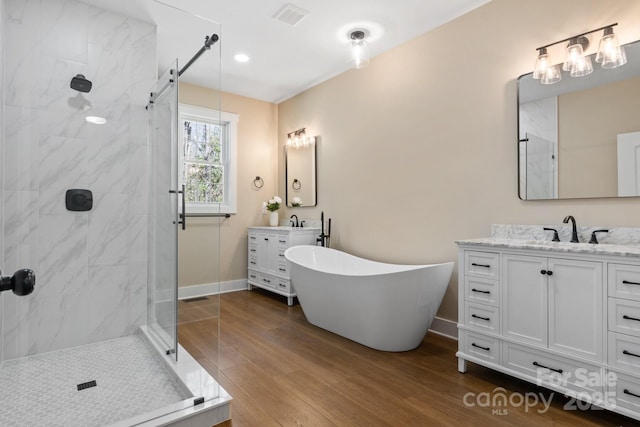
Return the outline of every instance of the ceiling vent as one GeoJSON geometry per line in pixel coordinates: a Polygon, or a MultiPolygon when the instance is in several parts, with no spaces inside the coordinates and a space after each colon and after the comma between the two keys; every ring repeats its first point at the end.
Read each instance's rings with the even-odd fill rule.
{"type": "Polygon", "coordinates": [[[309,12],[301,8],[289,3],[284,5],[274,16],[274,19],[289,25],[294,26],[305,16],[309,13],[309,12]]]}

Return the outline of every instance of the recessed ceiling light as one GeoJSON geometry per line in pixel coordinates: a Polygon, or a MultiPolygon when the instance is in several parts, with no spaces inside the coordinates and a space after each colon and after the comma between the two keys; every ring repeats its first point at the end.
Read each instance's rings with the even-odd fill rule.
{"type": "Polygon", "coordinates": [[[234,56],[234,59],[238,62],[244,63],[249,61],[250,59],[248,55],[241,53],[239,53],[234,56]]]}

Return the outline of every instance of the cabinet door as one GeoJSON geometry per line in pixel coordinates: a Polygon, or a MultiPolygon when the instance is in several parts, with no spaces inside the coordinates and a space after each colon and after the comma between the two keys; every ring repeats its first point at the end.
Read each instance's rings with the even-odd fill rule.
{"type": "Polygon", "coordinates": [[[548,268],[553,274],[548,276],[549,284],[549,348],[595,360],[602,360],[603,354],[603,270],[602,263],[596,262],[569,260],[549,258],[548,263],[548,268]]]}
{"type": "Polygon", "coordinates": [[[271,274],[278,274],[278,267],[279,259],[278,248],[279,242],[278,244],[279,234],[267,234],[267,254],[268,252],[267,260],[267,272],[271,274]]]}
{"type": "Polygon", "coordinates": [[[524,256],[505,254],[502,261],[503,271],[503,336],[542,346],[547,346],[547,275],[540,272],[546,271],[547,260],[543,257],[524,256]]]}
{"type": "Polygon", "coordinates": [[[257,269],[263,272],[267,272],[268,268],[268,256],[269,252],[268,243],[269,239],[267,234],[263,233],[256,234],[257,240],[257,269]]]}

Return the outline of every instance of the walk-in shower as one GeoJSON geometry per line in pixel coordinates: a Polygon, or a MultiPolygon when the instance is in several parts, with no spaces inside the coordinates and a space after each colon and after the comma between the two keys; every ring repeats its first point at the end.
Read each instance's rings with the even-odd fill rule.
{"type": "MultiPolygon", "coordinates": [[[[2,202],[0,213],[0,269],[5,275],[0,281],[0,305],[0,426],[25,426],[170,425],[196,414],[190,425],[212,426],[228,417],[229,396],[217,384],[218,329],[214,326],[209,335],[213,351],[208,373],[179,344],[177,302],[177,246],[179,214],[176,190],[179,184],[173,163],[177,154],[178,73],[177,62],[158,79],[158,31],[156,25],[76,0],[49,0],[40,2],[0,1],[0,70],[2,74],[0,128],[0,183],[2,202]],[[91,195],[91,203],[82,203],[81,209],[66,200],[68,193],[91,195]],[[166,86],[150,110],[146,109],[149,93],[166,86]],[[86,120],[88,112],[105,119],[100,127],[86,120]]],[[[151,1],[186,31],[195,31],[194,44],[205,34],[221,34],[217,24],[151,1]]],[[[207,56],[212,85],[219,91],[220,51],[218,42],[207,56]]],[[[205,317],[219,321],[219,304],[212,304],[205,317]]],[[[91,1],[112,8],[112,2],[91,1]]],[[[184,52],[177,52],[174,57],[184,58],[184,52]]],[[[189,45],[180,48],[193,54],[189,45]]]]}

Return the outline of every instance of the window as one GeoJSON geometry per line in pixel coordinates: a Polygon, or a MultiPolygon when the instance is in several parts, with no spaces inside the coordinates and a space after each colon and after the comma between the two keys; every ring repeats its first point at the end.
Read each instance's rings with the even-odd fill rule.
{"type": "Polygon", "coordinates": [[[180,140],[181,146],[179,163],[181,179],[185,186],[186,213],[236,213],[236,155],[238,115],[184,104],[180,104],[180,140]]]}

